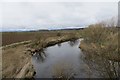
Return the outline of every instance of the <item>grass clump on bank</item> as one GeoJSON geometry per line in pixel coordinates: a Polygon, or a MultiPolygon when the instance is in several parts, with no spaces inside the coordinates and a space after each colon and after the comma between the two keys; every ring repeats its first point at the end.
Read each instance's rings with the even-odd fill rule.
{"type": "Polygon", "coordinates": [[[75,74],[75,72],[72,64],[69,63],[64,61],[65,62],[60,61],[56,64],[54,64],[52,69],[53,73],[53,78],[57,78],[63,80],[70,80],[74,78],[75,74]]]}
{"type": "Polygon", "coordinates": [[[118,28],[113,25],[114,26],[110,27],[106,24],[100,23],[98,24],[90,25],[88,28],[84,29],[83,33],[83,37],[84,39],[85,40],[81,41],[80,47],[83,51],[85,55],[85,60],[90,67],[95,69],[100,72],[100,75],[104,77],[111,78],[115,78],[119,76],[119,72],[118,70],[120,66],[120,55],[119,51],[118,38],[119,38],[118,36],[119,32],[118,28]]]}

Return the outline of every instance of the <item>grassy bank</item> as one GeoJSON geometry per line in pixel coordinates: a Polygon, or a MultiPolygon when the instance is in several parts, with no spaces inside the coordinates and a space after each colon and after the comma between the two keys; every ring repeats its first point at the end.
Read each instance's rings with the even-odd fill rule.
{"type": "Polygon", "coordinates": [[[24,45],[17,45],[14,47],[12,47],[12,46],[8,48],[9,47],[4,48],[2,51],[2,77],[5,78],[21,78],[25,77],[23,78],[28,77],[32,77],[34,73],[34,70],[31,63],[31,56],[29,54],[25,54],[26,47],[25,45],[27,44],[22,44],[24,45]]]}
{"type": "Polygon", "coordinates": [[[100,23],[99,24],[91,25],[83,31],[83,36],[84,40],[82,41],[81,42],[80,47],[83,51],[85,55],[85,59],[88,64],[92,66],[90,67],[99,70],[100,74],[104,77],[111,78],[115,78],[119,76],[119,72],[118,70],[120,66],[120,54],[118,50],[119,50],[118,39],[119,39],[118,34],[119,34],[118,30],[119,29],[114,26],[112,27],[106,27],[107,25],[100,23]]]}

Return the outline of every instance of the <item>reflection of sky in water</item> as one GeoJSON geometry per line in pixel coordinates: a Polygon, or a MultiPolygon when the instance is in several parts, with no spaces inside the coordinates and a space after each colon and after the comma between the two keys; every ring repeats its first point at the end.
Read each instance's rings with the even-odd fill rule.
{"type": "MultiPolygon", "coordinates": [[[[84,78],[85,77],[89,77],[87,72],[87,68],[86,64],[82,61],[80,57],[82,54],[79,48],[80,40],[75,40],[77,41],[70,41],[59,44],[49,47],[45,49],[44,53],[42,53],[42,56],[37,54],[33,56],[32,62],[33,62],[34,67],[36,71],[36,77],[39,78],[43,78],[47,77],[46,78],[54,76],[52,75],[52,71],[54,67],[54,65],[60,64],[64,66],[65,65],[70,65],[70,69],[71,68],[75,71],[73,71],[76,75],[76,77],[80,77],[84,78]],[[38,57],[42,59],[38,59],[35,57],[38,57]]],[[[68,69],[67,67],[66,70],[68,69]]]]}

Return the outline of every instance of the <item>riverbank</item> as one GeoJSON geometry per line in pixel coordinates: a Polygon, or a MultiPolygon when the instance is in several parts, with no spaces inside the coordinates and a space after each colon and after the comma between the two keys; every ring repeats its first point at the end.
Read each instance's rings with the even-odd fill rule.
{"type": "Polygon", "coordinates": [[[2,78],[23,78],[27,77],[28,78],[34,75],[34,70],[31,63],[31,56],[27,54],[25,54],[26,47],[23,43],[23,45],[18,45],[14,47],[4,48],[2,51],[2,78]]]}
{"type": "Polygon", "coordinates": [[[92,27],[88,27],[88,28],[84,30],[84,37],[83,35],[84,40],[82,42],[81,40],[80,48],[86,53],[95,54],[99,56],[103,56],[104,58],[118,62],[120,62],[120,55],[118,51],[119,50],[118,39],[119,37],[118,36],[119,32],[118,34],[118,29],[114,27],[110,28],[103,27],[101,24],[98,24],[94,25],[92,27]]]}
{"type": "Polygon", "coordinates": [[[27,45],[31,45],[32,42],[31,42],[27,44],[16,45],[7,47],[4,47],[2,50],[2,75],[3,78],[32,78],[34,76],[35,72],[35,71],[32,64],[31,63],[31,54],[30,50],[31,51],[35,52],[36,50],[39,51],[46,47],[57,44],[58,43],[59,43],[75,39],[77,39],[77,37],[63,36],[58,36],[54,37],[49,37],[45,39],[43,43],[40,43],[41,46],[33,47],[35,48],[31,48],[27,45]],[[37,48],[38,47],[40,48],[37,48]]]}
{"type": "Polygon", "coordinates": [[[53,37],[46,38],[45,40],[43,37],[39,43],[39,40],[36,41],[29,45],[27,51],[28,51],[33,54],[36,52],[42,51],[44,48],[54,45],[60,43],[67,41],[74,40],[78,39],[80,37],[72,36],[71,37],[67,35],[63,36],[53,37]],[[33,48],[33,46],[34,46],[34,47],[33,48]]]}
{"type": "Polygon", "coordinates": [[[68,80],[72,78],[78,78],[79,75],[79,78],[85,77],[86,76],[87,78],[88,74],[86,74],[89,70],[88,68],[81,58],[78,56],[82,56],[82,53],[80,49],[79,50],[79,46],[81,39],[76,39],[78,40],[68,41],[64,42],[56,44],[56,45],[51,46],[44,49],[43,52],[36,54],[34,54],[32,58],[32,62],[35,68],[36,72],[35,78],[61,78],[68,79],[68,80]]]}
{"type": "Polygon", "coordinates": [[[80,46],[79,46],[83,53],[84,53],[84,58],[85,60],[89,65],[92,70],[93,68],[97,70],[95,71],[98,71],[100,75],[101,75],[105,78],[115,78],[119,77],[119,70],[118,70],[120,67],[120,60],[119,47],[118,43],[119,37],[118,38],[119,31],[118,33],[118,28],[114,27],[116,26],[110,27],[104,27],[107,25],[99,24],[94,24],[96,25],[92,25],[87,28],[83,31],[83,36],[84,40],[82,41],[81,42],[80,46]]]}

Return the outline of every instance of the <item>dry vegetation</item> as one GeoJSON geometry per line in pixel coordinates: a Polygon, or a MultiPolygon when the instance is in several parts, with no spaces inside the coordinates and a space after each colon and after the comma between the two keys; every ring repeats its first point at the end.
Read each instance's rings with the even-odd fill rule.
{"type": "Polygon", "coordinates": [[[27,54],[24,53],[26,52],[24,52],[26,48],[24,45],[18,45],[20,46],[10,47],[12,48],[7,48],[2,50],[2,77],[5,78],[18,78],[25,77],[29,77],[33,76],[34,71],[31,64],[31,56],[27,54]]]}
{"type": "Polygon", "coordinates": [[[62,62],[58,62],[58,63],[53,65],[53,78],[62,78],[64,80],[71,80],[69,79],[74,78],[75,72],[73,68],[73,65],[64,61],[62,62]]]}
{"type": "Polygon", "coordinates": [[[112,27],[102,23],[98,23],[100,24],[91,25],[83,31],[83,36],[84,40],[81,42],[80,47],[83,51],[85,55],[85,60],[91,67],[92,68],[96,69],[100,74],[101,76],[109,78],[114,78],[119,77],[119,70],[118,70],[120,67],[120,54],[118,50],[119,50],[118,39],[119,39],[118,35],[119,33],[119,29],[117,28],[113,25],[112,27]]]}

